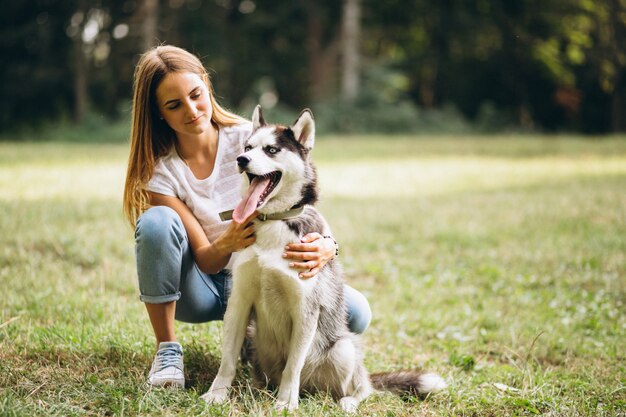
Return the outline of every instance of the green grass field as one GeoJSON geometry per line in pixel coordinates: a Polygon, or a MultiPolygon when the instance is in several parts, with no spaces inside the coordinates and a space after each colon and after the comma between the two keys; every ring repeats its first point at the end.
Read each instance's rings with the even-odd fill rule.
{"type": "MultiPolygon", "coordinates": [[[[369,298],[375,317],[364,337],[367,367],[374,372],[420,366],[441,373],[450,383],[449,389],[423,400],[375,395],[361,405],[358,416],[626,416],[626,138],[519,137],[323,137],[315,150],[322,191],[321,207],[339,242],[347,280],[369,298]]],[[[230,405],[210,408],[198,398],[209,386],[219,365],[222,323],[178,324],[178,337],[184,346],[188,390],[147,389],[144,383],[154,352],[154,341],[145,309],[138,299],[132,231],[120,214],[127,149],[126,144],[0,143],[0,279],[4,293],[0,301],[0,415],[221,415],[271,415],[272,393],[250,388],[247,368],[240,370],[230,405]]],[[[303,398],[298,415],[344,415],[331,399],[321,395],[303,398]]]]}

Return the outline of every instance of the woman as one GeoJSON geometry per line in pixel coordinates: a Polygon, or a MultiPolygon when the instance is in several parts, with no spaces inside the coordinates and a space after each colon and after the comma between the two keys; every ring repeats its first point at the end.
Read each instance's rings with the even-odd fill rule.
{"type": "MultiPolygon", "coordinates": [[[[222,222],[217,215],[236,206],[240,199],[240,179],[234,159],[241,153],[241,143],[251,132],[251,123],[223,109],[215,100],[207,72],[197,57],[182,49],[171,46],[158,46],[142,55],[135,70],[130,154],[124,193],[124,210],[135,231],[140,298],[145,304],[156,337],[157,351],[148,379],[151,385],[184,387],[183,349],[176,341],[174,320],[195,323],[222,319],[226,305],[226,295],[230,286],[230,267],[234,253],[254,243],[253,214],[241,222],[222,222]]],[[[289,246],[285,253],[291,267],[299,270],[301,279],[311,278],[336,254],[335,240],[312,232],[289,246]]],[[[371,315],[367,301],[360,293],[346,286],[346,300],[351,330],[360,334],[367,328],[371,315]]]]}

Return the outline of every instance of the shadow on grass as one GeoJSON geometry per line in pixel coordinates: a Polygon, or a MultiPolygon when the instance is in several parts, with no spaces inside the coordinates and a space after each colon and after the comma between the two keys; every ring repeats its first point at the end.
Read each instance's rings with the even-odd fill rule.
{"type": "MultiPolygon", "coordinates": [[[[48,381],[61,379],[67,383],[108,383],[124,385],[131,383],[143,388],[153,359],[153,354],[144,347],[125,346],[116,344],[94,349],[90,348],[81,349],[73,347],[55,346],[19,352],[4,352],[9,355],[1,355],[4,365],[16,372],[6,381],[6,385],[27,388],[33,385],[44,384],[48,381]]],[[[184,361],[187,390],[195,390],[199,393],[206,391],[217,373],[221,359],[195,343],[185,347],[184,361]]],[[[239,372],[238,378],[248,378],[239,372]]],[[[31,393],[22,391],[27,395],[31,393]]]]}

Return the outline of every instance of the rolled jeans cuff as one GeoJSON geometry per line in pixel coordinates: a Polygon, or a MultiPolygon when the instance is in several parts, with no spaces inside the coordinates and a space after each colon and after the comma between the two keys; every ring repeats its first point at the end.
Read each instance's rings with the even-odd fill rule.
{"type": "Polygon", "coordinates": [[[152,304],[160,304],[179,300],[181,296],[181,292],[176,292],[178,293],[173,294],[154,296],[140,294],[139,298],[141,302],[152,304]]]}

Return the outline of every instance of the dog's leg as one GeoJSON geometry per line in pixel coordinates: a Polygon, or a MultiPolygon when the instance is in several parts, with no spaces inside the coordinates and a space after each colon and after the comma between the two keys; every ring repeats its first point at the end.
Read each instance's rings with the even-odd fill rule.
{"type": "Polygon", "coordinates": [[[348,390],[345,397],[341,398],[339,403],[342,409],[347,412],[352,413],[356,412],[356,410],[360,402],[372,394],[373,390],[369,377],[369,375],[363,364],[359,361],[355,361],[354,355],[350,358],[345,358],[348,360],[352,360],[354,363],[354,368],[348,386],[348,390]]]}
{"type": "Polygon", "coordinates": [[[331,373],[337,375],[336,380],[330,389],[340,397],[339,404],[343,410],[349,413],[354,413],[362,400],[371,394],[372,390],[368,375],[360,359],[360,355],[352,339],[348,337],[344,337],[336,342],[328,354],[326,366],[333,370],[331,373]]]}
{"type": "Polygon", "coordinates": [[[289,354],[285,368],[283,371],[279,388],[277,401],[275,407],[279,410],[285,409],[292,411],[298,408],[298,404],[301,372],[303,368],[317,329],[317,325],[319,312],[315,312],[307,315],[302,311],[297,311],[293,316],[293,326],[292,335],[289,348],[289,354]]]}
{"type": "Polygon", "coordinates": [[[235,376],[238,356],[246,333],[246,330],[249,320],[252,304],[249,300],[243,297],[242,291],[233,291],[229,301],[224,319],[224,332],[222,348],[222,359],[218,373],[210,388],[201,398],[210,403],[222,403],[226,401],[228,397],[228,391],[235,376]]]}

